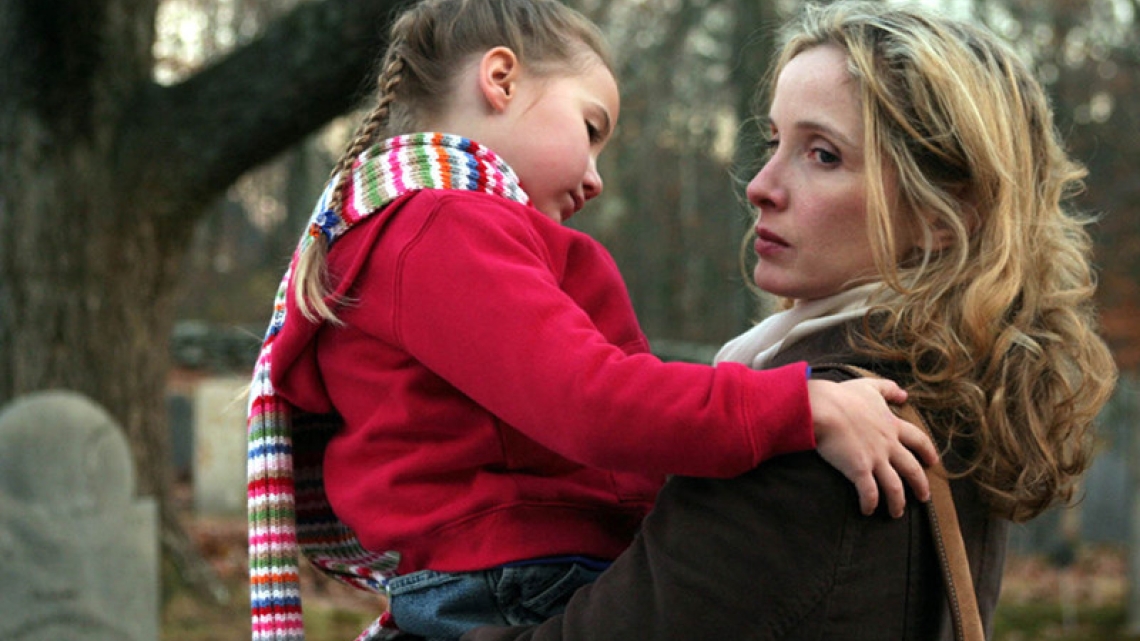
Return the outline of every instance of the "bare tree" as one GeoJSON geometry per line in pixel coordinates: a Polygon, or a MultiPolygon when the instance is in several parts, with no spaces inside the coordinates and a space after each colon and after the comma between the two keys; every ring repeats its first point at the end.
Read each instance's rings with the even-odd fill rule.
{"type": "Polygon", "coordinates": [[[0,355],[0,403],[41,388],[67,388],[85,393],[108,409],[125,428],[138,465],[141,491],[159,497],[168,529],[176,526],[165,498],[171,483],[164,395],[174,295],[188,238],[206,207],[244,172],[276,156],[357,101],[379,50],[395,0],[329,0],[302,4],[268,27],[261,36],[179,82],[165,87],[154,80],[155,19],[159,0],[0,0],[0,175],[0,355]]]}

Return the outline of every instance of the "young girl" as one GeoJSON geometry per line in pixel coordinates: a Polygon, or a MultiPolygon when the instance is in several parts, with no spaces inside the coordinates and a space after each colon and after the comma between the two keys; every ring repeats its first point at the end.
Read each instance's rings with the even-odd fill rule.
{"type": "Polygon", "coordinates": [[[594,239],[560,225],[603,189],[595,163],[619,119],[619,95],[600,36],[592,24],[554,0],[428,0],[409,9],[393,26],[376,106],[336,169],[279,292],[275,315],[255,371],[250,423],[250,497],[255,639],[302,634],[292,555],[292,438],[296,434],[298,535],[320,567],[389,596],[391,619],[405,632],[434,639],[454,638],[479,623],[533,623],[558,612],[574,589],[590,580],[629,544],[667,474],[731,478],[776,455],[814,448],[856,483],[865,512],[874,509],[881,483],[892,514],[903,512],[903,477],[923,499],[927,491],[919,459],[935,460],[933,446],[915,427],[892,417],[883,401],[906,397],[893,383],[808,381],[804,362],[761,373],[737,364],[710,366],[662,362],[651,355],[611,256],[594,239]],[[303,443],[314,424],[332,433],[303,443]],[[326,498],[334,512],[313,515],[326,498]]]}

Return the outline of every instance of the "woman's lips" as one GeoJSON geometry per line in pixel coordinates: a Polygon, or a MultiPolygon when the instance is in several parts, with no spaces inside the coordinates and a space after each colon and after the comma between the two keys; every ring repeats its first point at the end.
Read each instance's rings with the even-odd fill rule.
{"type": "Polygon", "coordinates": [[[757,239],[754,246],[757,254],[761,256],[767,256],[789,248],[790,246],[783,238],[767,229],[757,229],[757,239]]]}

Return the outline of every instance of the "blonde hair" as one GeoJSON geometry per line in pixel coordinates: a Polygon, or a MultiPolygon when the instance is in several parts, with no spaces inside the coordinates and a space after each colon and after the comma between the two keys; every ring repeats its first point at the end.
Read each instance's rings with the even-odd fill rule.
{"type": "MultiPolygon", "coordinates": [[[[530,73],[540,77],[582,71],[599,60],[613,73],[609,51],[600,30],[585,17],[556,0],[422,0],[399,15],[390,29],[389,44],[380,65],[377,99],[334,168],[331,179],[336,181],[329,208],[340,214],[354,159],[379,140],[418,131],[444,107],[465,60],[498,46],[510,47],[530,73]]],[[[300,256],[293,279],[294,296],[299,310],[308,320],[338,321],[327,300],[329,292],[325,270],[327,251],[326,239],[316,236],[300,256]]]]}
{"type": "Polygon", "coordinates": [[[855,346],[873,357],[909,363],[914,378],[909,397],[928,416],[938,441],[964,459],[962,475],[974,479],[994,510],[1017,521],[1030,519],[1054,504],[1071,501],[1079,477],[1091,462],[1094,417],[1111,394],[1117,371],[1107,346],[1097,333],[1090,240],[1084,228],[1090,220],[1066,209],[1065,201],[1081,189],[1086,170],[1065,153],[1054,126],[1051,108],[1039,83],[1011,49],[985,30],[916,9],[842,0],[827,6],[810,6],[786,29],[768,91],[780,70],[798,53],[825,44],[843,49],[860,94],[865,131],[868,229],[880,275],[893,291],[890,302],[874,307],[855,346]],[[901,227],[918,233],[927,246],[900,261],[895,232],[901,227]],[[898,193],[887,193],[886,172],[893,172],[898,193]],[[951,239],[939,247],[934,238],[951,239]]]}

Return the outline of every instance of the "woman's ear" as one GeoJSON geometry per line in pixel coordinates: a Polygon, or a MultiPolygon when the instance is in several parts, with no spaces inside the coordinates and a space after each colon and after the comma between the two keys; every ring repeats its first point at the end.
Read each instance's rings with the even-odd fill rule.
{"type": "MultiPolygon", "coordinates": [[[[950,190],[956,201],[955,207],[958,213],[956,222],[964,229],[965,238],[970,238],[980,228],[981,222],[978,210],[974,203],[972,192],[968,185],[962,185],[950,190]]],[[[932,217],[928,220],[928,225],[933,233],[930,250],[935,251],[941,251],[949,248],[959,241],[959,235],[954,231],[955,226],[945,220],[932,217]]]]}
{"type": "Polygon", "coordinates": [[[949,249],[960,243],[968,243],[981,226],[980,218],[975,209],[965,203],[960,203],[960,210],[955,221],[948,221],[929,216],[925,226],[929,236],[924,238],[925,234],[921,233],[917,234],[915,245],[918,250],[928,249],[933,252],[937,252],[949,249]]]}
{"type": "Polygon", "coordinates": [[[921,255],[931,253],[938,253],[952,246],[956,241],[956,237],[950,225],[930,214],[926,214],[907,220],[896,232],[898,241],[896,246],[902,257],[921,255]]]}
{"type": "Polygon", "coordinates": [[[932,233],[929,250],[934,252],[938,252],[946,249],[955,243],[955,234],[944,222],[935,220],[930,226],[932,233]]]}
{"type": "Polygon", "coordinates": [[[491,108],[496,112],[505,110],[507,106],[517,91],[517,85],[521,71],[521,64],[516,54],[509,47],[499,46],[487,51],[480,60],[478,83],[479,89],[491,108]]]}

